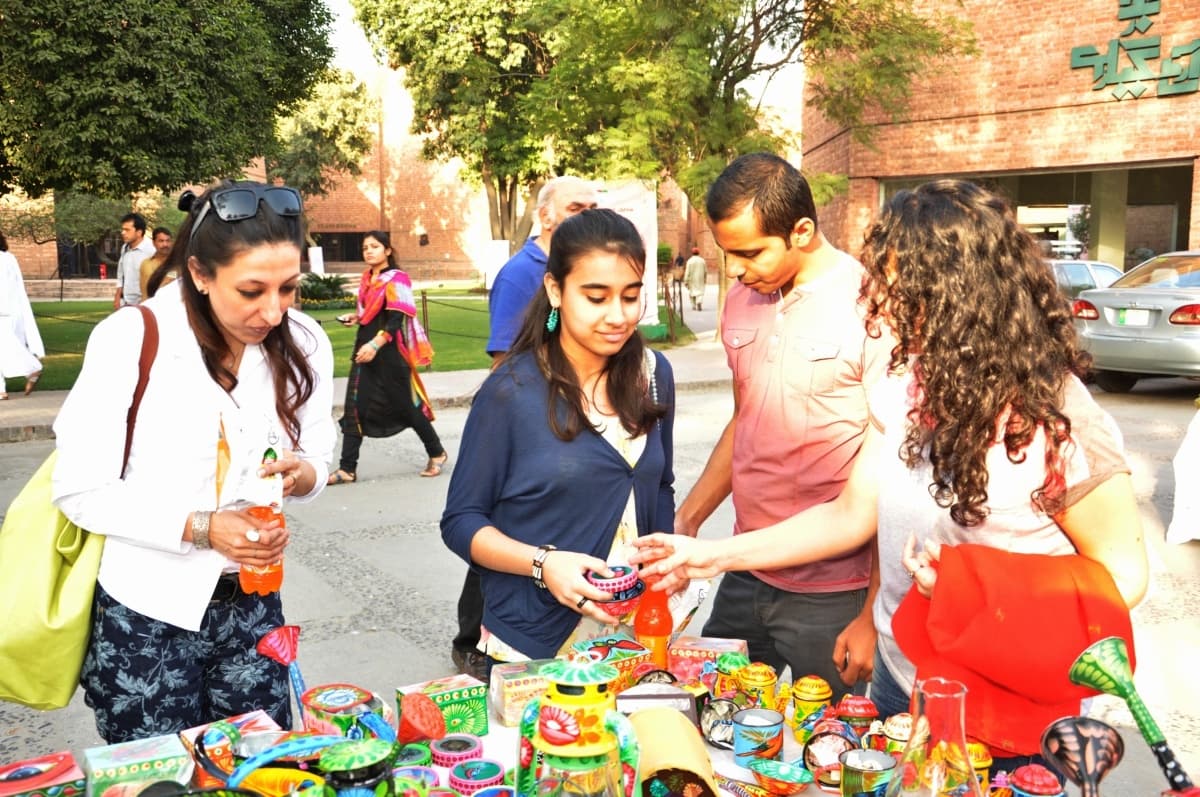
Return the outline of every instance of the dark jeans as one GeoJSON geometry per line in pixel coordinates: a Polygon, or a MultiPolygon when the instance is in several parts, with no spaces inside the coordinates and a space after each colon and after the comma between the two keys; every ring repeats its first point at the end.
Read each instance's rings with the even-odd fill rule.
{"type": "MultiPolygon", "coordinates": [[[[347,416],[342,422],[343,441],[339,467],[348,473],[356,473],[363,437],[347,416]]],[[[418,435],[424,445],[427,455],[431,458],[440,456],[446,453],[432,424],[424,416],[417,412],[414,416],[412,428],[418,435]],[[416,415],[420,415],[420,420],[416,420],[416,415]]]]}
{"type": "Polygon", "coordinates": [[[468,569],[457,605],[459,630],[452,643],[454,648],[461,651],[471,651],[476,649],[480,639],[480,630],[483,613],[483,600],[480,577],[474,569],[468,569]]]}
{"type": "Polygon", "coordinates": [[[91,637],[81,676],[86,703],[93,708],[98,732],[110,744],[171,733],[262,708],[284,729],[292,727],[287,667],[255,651],[259,637],[284,623],[279,592],[261,596],[245,594],[224,576],[207,609],[199,631],[188,631],[146,616],[118,602],[97,584],[93,605],[91,637]]]}
{"type": "Polygon", "coordinates": [[[723,577],[714,600],[712,612],[702,631],[702,635],[747,640],[750,660],[770,664],[781,676],[784,666],[790,665],[793,679],[813,674],[823,677],[830,685],[837,700],[845,691],[864,694],[867,682],[859,682],[851,689],[843,684],[833,661],[833,651],[837,636],[859,615],[865,603],[866,589],[827,593],[793,593],[778,589],[745,572],[728,572],[723,577]]]}

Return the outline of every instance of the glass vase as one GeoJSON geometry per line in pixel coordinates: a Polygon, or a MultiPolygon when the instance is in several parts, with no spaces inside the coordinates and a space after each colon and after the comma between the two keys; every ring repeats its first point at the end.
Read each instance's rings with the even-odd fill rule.
{"type": "Polygon", "coordinates": [[[934,797],[940,795],[951,795],[955,797],[984,797],[968,755],[964,719],[966,688],[961,682],[933,676],[917,683],[916,706],[911,735],[886,791],[886,797],[934,797]]]}

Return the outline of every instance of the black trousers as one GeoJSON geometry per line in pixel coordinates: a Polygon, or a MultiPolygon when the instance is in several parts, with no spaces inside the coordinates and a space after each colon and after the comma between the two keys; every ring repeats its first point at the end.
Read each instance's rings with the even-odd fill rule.
{"type": "Polygon", "coordinates": [[[452,643],[455,649],[464,651],[475,650],[480,640],[480,630],[483,613],[483,600],[480,577],[476,571],[468,569],[458,603],[458,618],[459,630],[452,643]]]}

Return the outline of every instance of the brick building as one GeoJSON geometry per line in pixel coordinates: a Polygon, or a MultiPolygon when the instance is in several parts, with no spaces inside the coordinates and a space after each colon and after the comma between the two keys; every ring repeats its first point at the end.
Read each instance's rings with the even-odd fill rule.
{"type": "Polygon", "coordinates": [[[856,251],[866,228],[882,201],[894,192],[935,177],[959,177],[984,182],[1004,192],[1022,209],[1061,208],[1090,205],[1089,256],[1122,266],[1136,264],[1149,250],[1200,249],[1200,138],[1194,131],[1200,108],[1200,0],[1075,0],[1053,3],[1042,0],[1012,0],[1008,2],[922,0],[928,14],[963,14],[973,22],[980,52],[973,58],[939,65],[914,85],[911,105],[903,122],[876,120],[872,147],[860,145],[813,110],[804,116],[803,164],[806,170],[848,174],[850,192],[822,210],[821,223],[835,245],[856,251]]]}

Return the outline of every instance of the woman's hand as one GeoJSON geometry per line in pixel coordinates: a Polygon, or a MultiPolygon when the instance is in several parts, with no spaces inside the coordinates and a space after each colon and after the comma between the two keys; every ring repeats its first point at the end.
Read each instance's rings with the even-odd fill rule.
{"type": "Polygon", "coordinates": [[[350,327],[358,324],[358,315],[355,313],[349,313],[337,316],[336,320],[344,326],[350,327]]]}
{"type": "Polygon", "coordinates": [[[244,510],[221,510],[213,513],[210,519],[209,542],[212,548],[235,562],[260,567],[272,564],[280,560],[290,540],[289,530],[276,519],[258,520],[244,510]]]}
{"type": "Polygon", "coordinates": [[[297,457],[294,451],[285,448],[281,455],[275,460],[271,462],[265,462],[258,471],[258,476],[267,477],[276,474],[282,474],[283,496],[298,495],[308,495],[315,484],[316,475],[314,467],[309,463],[297,457]]]}
{"type": "Polygon", "coordinates": [[[689,581],[694,578],[710,578],[722,572],[717,565],[712,543],[685,535],[658,532],[638,538],[632,542],[636,550],[630,557],[630,564],[643,564],[642,572],[643,578],[658,575],[662,577],[651,588],[672,594],[686,588],[689,581]]]}
{"type": "Polygon", "coordinates": [[[354,359],[357,364],[364,364],[373,361],[378,352],[378,350],[370,341],[359,348],[356,353],[354,359]]]}
{"type": "Polygon", "coordinates": [[[596,587],[586,580],[585,573],[595,571],[602,576],[609,577],[614,575],[603,560],[588,555],[555,549],[549,552],[543,561],[543,580],[547,588],[559,603],[607,625],[615,625],[618,620],[596,605],[596,601],[606,601],[611,599],[611,594],[596,587]]]}
{"type": "Polygon", "coordinates": [[[926,540],[922,552],[916,552],[916,535],[910,534],[905,544],[902,560],[903,567],[908,572],[919,592],[923,597],[930,598],[937,580],[937,572],[936,565],[940,559],[941,545],[933,539],[926,540]]]}

